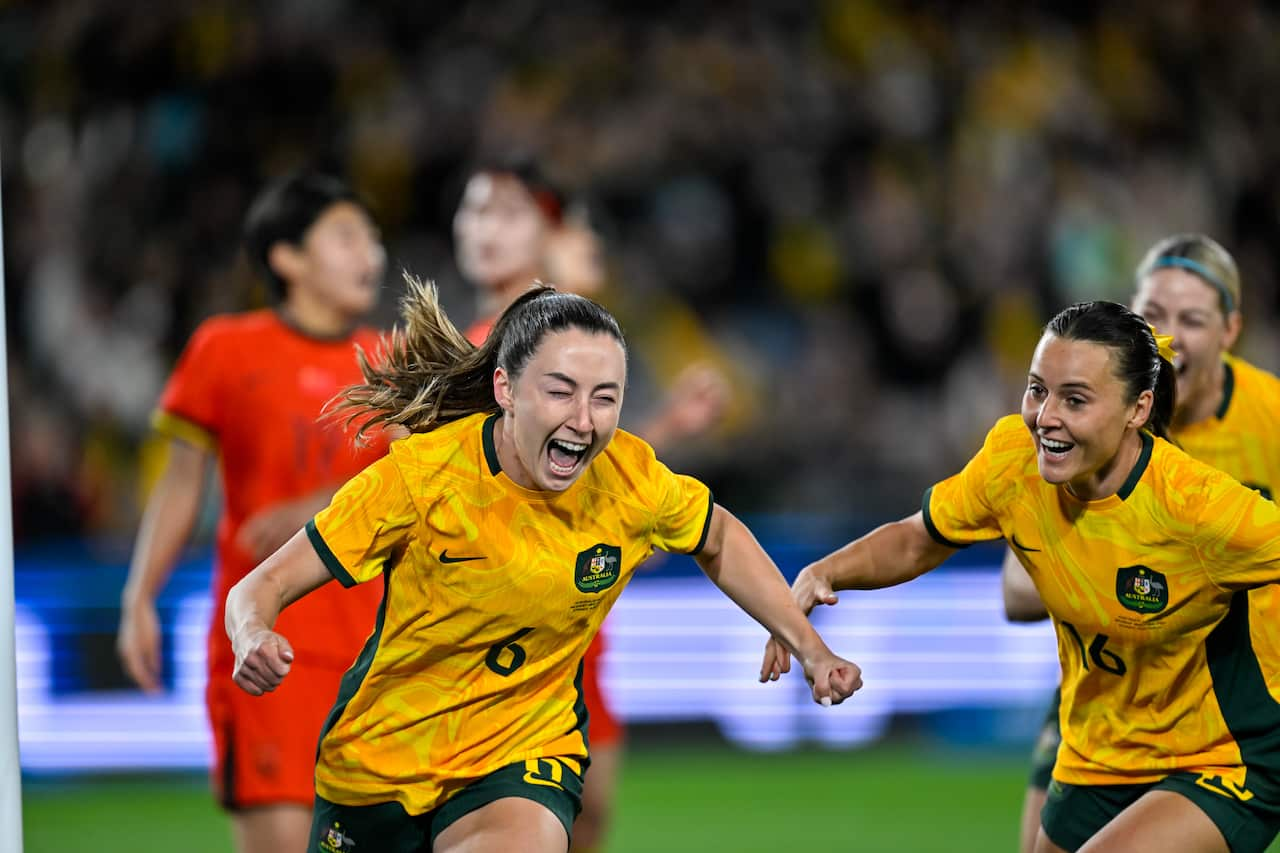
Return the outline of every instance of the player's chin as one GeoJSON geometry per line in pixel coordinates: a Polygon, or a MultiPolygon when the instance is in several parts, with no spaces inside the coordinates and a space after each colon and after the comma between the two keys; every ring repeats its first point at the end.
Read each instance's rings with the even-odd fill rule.
{"type": "Polygon", "coordinates": [[[360,285],[351,292],[345,301],[347,313],[354,315],[362,315],[368,313],[376,306],[378,298],[378,291],[376,287],[360,285]]]}

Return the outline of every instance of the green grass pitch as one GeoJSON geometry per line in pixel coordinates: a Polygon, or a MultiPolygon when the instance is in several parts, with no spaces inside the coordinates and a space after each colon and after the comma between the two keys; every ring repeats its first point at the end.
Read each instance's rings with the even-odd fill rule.
{"type": "MultiPolygon", "coordinates": [[[[707,739],[666,744],[647,738],[631,745],[621,783],[617,818],[608,853],[711,851],[718,853],[797,851],[796,843],[813,844],[819,850],[906,853],[1016,851],[1017,823],[1026,770],[1023,752],[962,750],[925,743],[893,741],[858,750],[785,752],[772,754],[742,752],[707,739]]],[[[223,853],[230,850],[229,830],[199,776],[54,779],[28,778],[24,783],[25,853],[185,851],[189,853],[223,853]]]]}

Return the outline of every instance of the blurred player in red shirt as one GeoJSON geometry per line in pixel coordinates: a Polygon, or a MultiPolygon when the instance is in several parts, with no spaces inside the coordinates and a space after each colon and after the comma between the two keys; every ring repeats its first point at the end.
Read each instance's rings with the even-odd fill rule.
{"type": "Polygon", "coordinates": [[[385,452],[385,440],[358,448],[340,422],[321,417],[325,403],[346,386],[361,381],[355,346],[376,353],[380,337],[358,323],[377,303],[386,255],[373,219],[352,191],[335,178],[303,173],[267,187],[251,207],[245,224],[245,249],[266,278],[276,307],[210,318],[196,329],[169,379],[155,415],[155,428],[168,439],[167,461],[146,506],[123,593],[118,651],[126,671],[148,693],[161,690],[160,630],[155,601],[173,569],[197,519],[210,466],[217,459],[225,502],[216,533],[206,698],[215,749],[212,783],[219,801],[231,813],[236,847],[242,853],[278,853],[304,849],[310,828],[317,738],[345,673],[373,628],[381,591],[325,588],[290,609],[283,617],[296,654],[291,681],[272,694],[255,699],[237,688],[231,678],[234,659],[223,628],[226,592],[328,503],[336,488],[385,452]]]}

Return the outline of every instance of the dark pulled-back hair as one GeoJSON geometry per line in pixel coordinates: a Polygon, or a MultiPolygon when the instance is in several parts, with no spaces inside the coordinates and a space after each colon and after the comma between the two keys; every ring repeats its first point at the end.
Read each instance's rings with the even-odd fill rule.
{"type": "Polygon", "coordinates": [[[289,175],[272,183],[257,196],[247,213],[243,230],[243,240],[247,255],[265,278],[272,302],[280,302],[287,294],[286,283],[271,266],[269,259],[271,248],[278,242],[300,245],[311,226],[333,205],[340,202],[351,202],[368,211],[368,207],[347,184],[333,176],[311,172],[302,172],[289,175]]]}
{"type": "Polygon", "coordinates": [[[400,304],[402,324],[391,331],[390,339],[374,359],[361,350],[357,356],[365,382],[349,387],[337,397],[336,410],[347,412],[347,422],[359,422],[359,435],[378,425],[400,425],[414,432],[424,432],[475,413],[500,411],[493,392],[493,373],[500,366],[515,380],[547,335],[572,328],[613,337],[627,352],[624,336],[615,318],[600,305],[584,297],[555,290],[552,286],[538,284],[517,298],[497,320],[487,340],[478,347],[469,342],[448,317],[440,304],[435,284],[406,274],[407,291],[400,304]]]}
{"type": "Polygon", "coordinates": [[[1161,356],[1152,329],[1142,317],[1121,304],[1107,301],[1093,301],[1074,304],[1058,313],[1045,327],[1045,331],[1065,340],[1086,341],[1107,346],[1114,354],[1114,373],[1126,386],[1126,402],[1133,403],[1143,390],[1151,390],[1154,396],[1152,409],[1146,426],[1154,435],[1168,439],[1176,398],[1176,381],[1173,364],[1161,356]]]}

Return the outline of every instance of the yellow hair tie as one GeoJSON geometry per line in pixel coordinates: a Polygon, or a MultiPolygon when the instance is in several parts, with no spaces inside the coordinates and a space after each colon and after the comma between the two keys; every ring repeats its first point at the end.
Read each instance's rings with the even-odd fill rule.
{"type": "Polygon", "coordinates": [[[1173,347],[1173,336],[1158,333],[1154,326],[1149,324],[1150,329],[1157,345],[1159,354],[1161,358],[1173,364],[1175,359],[1176,353],[1173,347]]]}

